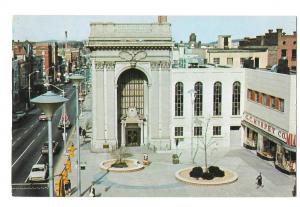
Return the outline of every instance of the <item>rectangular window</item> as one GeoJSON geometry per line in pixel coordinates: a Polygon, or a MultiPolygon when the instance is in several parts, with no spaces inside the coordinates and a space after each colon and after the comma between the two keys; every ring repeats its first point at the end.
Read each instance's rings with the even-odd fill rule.
{"type": "Polygon", "coordinates": [[[233,58],[227,58],[227,65],[233,65],[233,58]]]}
{"type": "Polygon", "coordinates": [[[177,137],[181,136],[182,138],[183,134],[183,127],[175,127],[175,137],[177,137]]]}
{"type": "Polygon", "coordinates": [[[259,102],[259,92],[255,91],[255,100],[258,104],[259,102]]]}
{"type": "Polygon", "coordinates": [[[248,100],[251,100],[251,95],[252,91],[253,90],[249,89],[248,88],[247,95],[248,100]]]}
{"type": "Polygon", "coordinates": [[[267,95],[265,94],[261,95],[263,96],[263,103],[262,104],[266,106],[267,106],[267,95]]]}
{"type": "Polygon", "coordinates": [[[194,127],[194,136],[202,136],[202,127],[194,127]]]}
{"type": "Polygon", "coordinates": [[[220,58],[213,58],[213,63],[216,64],[220,64],[220,58]]]}
{"type": "Polygon", "coordinates": [[[292,52],[292,60],[296,60],[296,49],[293,49],[292,52]]]}
{"type": "Polygon", "coordinates": [[[246,58],[240,58],[240,63],[241,67],[243,67],[245,59],[246,58]]]}
{"type": "Polygon", "coordinates": [[[271,108],[275,109],[276,108],[275,105],[275,97],[271,96],[271,108]]]}
{"type": "Polygon", "coordinates": [[[221,135],[221,126],[213,126],[213,135],[221,135]]]}
{"type": "Polygon", "coordinates": [[[282,112],[284,112],[284,100],[283,99],[279,99],[279,110],[282,112]]]}
{"type": "Polygon", "coordinates": [[[281,52],[281,57],[286,57],[286,49],[282,49],[281,52]]]}

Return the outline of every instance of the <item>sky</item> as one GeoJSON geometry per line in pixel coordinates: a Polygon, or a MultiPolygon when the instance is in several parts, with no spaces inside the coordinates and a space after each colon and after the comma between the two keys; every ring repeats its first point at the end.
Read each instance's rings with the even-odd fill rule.
{"type": "MultiPolygon", "coordinates": [[[[182,41],[187,42],[191,33],[195,33],[197,37],[197,41],[201,41],[203,43],[208,43],[217,40],[218,35],[232,35],[232,39],[240,39],[246,37],[254,37],[257,35],[262,35],[270,29],[282,28],[287,34],[292,34],[296,29],[296,16],[168,16],[168,21],[171,25],[173,39],[177,42],[182,41]]],[[[157,16],[114,16],[110,15],[102,16],[70,15],[15,15],[13,18],[12,32],[13,30],[13,39],[22,41],[26,40],[33,41],[56,40],[65,40],[65,31],[68,31],[68,40],[87,40],[89,35],[90,30],[89,26],[90,22],[104,22],[127,23],[150,23],[157,22],[157,16]]]]}

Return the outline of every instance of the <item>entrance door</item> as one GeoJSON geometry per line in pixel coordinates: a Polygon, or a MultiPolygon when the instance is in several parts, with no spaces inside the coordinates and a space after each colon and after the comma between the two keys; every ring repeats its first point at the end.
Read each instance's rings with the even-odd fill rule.
{"type": "Polygon", "coordinates": [[[140,128],[126,128],[126,146],[140,146],[140,128]]]}

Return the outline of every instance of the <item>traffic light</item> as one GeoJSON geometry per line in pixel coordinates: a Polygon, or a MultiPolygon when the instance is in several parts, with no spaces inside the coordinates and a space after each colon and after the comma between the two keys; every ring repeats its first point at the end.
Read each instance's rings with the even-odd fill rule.
{"type": "Polygon", "coordinates": [[[60,176],[59,179],[55,181],[55,188],[54,190],[57,197],[61,197],[65,196],[64,187],[62,180],[62,179],[60,176]]]}
{"type": "Polygon", "coordinates": [[[68,152],[70,157],[73,158],[74,158],[74,153],[75,149],[73,143],[72,145],[68,147],[68,152]]]}
{"type": "Polygon", "coordinates": [[[68,173],[72,172],[71,171],[71,163],[70,159],[67,159],[65,162],[65,168],[66,168],[68,173]]]}

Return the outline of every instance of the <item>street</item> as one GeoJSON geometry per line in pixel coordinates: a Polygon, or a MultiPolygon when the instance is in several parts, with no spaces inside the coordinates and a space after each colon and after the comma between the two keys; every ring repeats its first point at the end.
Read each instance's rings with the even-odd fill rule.
{"type": "MultiPolygon", "coordinates": [[[[38,118],[40,114],[40,110],[36,108],[27,114],[27,115],[24,119],[19,121],[19,123],[13,124],[12,135],[12,159],[11,163],[12,171],[12,192],[13,196],[48,196],[48,191],[47,182],[40,184],[32,184],[26,182],[32,166],[37,163],[48,163],[48,157],[41,154],[42,144],[48,140],[48,132],[47,121],[39,121],[38,118]]],[[[66,97],[70,100],[66,103],[67,113],[72,124],[74,127],[75,119],[75,91],[70,83],[69,85],[65,85],[66,97]]],[[[59,142],[60,152],[63,148],[63,143],[62,134],[63,130],[59,130],[57,126],[60,120],[62,105],[56,112],[53,117],[52,124],[53,140],[57,141],[59,142]]],[[[58,156],[54,156],[54,166],[58,156]]],[[[69,133],[70,129],[65,132],[69,133]]]]}

